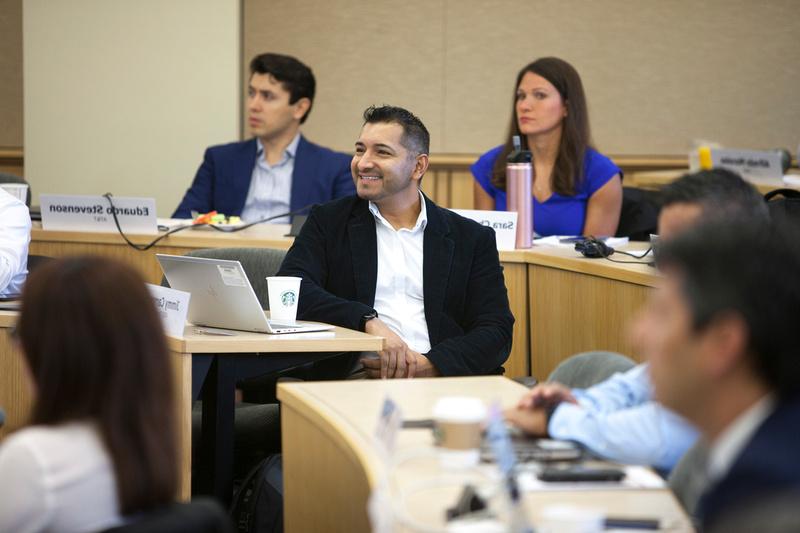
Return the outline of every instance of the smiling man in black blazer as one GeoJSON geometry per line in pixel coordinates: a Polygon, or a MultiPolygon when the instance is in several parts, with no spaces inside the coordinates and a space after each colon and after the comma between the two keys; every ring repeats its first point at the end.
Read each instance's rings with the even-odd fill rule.
{"type": "Polygon", "coordinates": [[[386,337],[386,343],[378,358],[361,359],[369,377],[393,378],[490,374],[500,373],[510,351],[514,318],[511,313],[493,230],[437,206],[420,192],[420,183],[428,167],[429,134],[422,122],[409,111],[394,106],[370,107],[364,113],[364,123],[350,167],[358,194],[315,207],[289,251],[279,274],[302,277],[298,318],[322,321],[386,337]]]}

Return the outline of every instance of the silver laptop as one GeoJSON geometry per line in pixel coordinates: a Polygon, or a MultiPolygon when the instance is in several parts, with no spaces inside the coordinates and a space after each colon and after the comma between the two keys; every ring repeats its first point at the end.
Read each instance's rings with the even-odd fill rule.
{"type": "Polygon", "coordinates": [[[284,324],[276,321],[268,320],[239,261],[159,254],[155,255],[171,287],[191,294],[187,320],[195,325],[272,334],[322,331],[333,329],[333,326],[322,324],[284,324]]]}

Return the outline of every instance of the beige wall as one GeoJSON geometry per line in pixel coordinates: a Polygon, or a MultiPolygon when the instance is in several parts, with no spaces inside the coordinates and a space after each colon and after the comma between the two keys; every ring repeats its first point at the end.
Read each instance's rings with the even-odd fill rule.
{"type": "Polygon", "coordinates": [[[510,113],[513,80],[518,69],[538,56],[555,55],[572,62],[582,75],[588,95],[595,139],[600,149],[613,154],[682,154],[694,137],[715,140],[731,146],[795,148],[800,140],[800,60],[797,0],[710,0],[702,2],[691,0],[607,0],[600,2],[573,0],[490,1],[484,0],[412,0],[405,2],[346,0],[243,0],[244,66],[253,54],[268,50],[294,54],[312,66],[317,76],[319,96],[305,130],[313,140],[349,151],[359,126],[359,114],[368,104],[384,102],[407,106],[420,115],[432,131],[434,152],[477,153],[501,142],[510,113]]]}
{"type": "Polygon", "coordinates": [[[22,0],[0,0],[0,147],[21,147],[23,142],[23,111],[22,107],[23,97],[22,50],[22,0]]]}
{"type": "Polygon", "coordinates": [[[189,185],[207,145],[229,141],[238,138],[240,99],[240,2],[236,0],[71,0],[65,3],[46,0],[25,0],[23,18],[25,100],[25,174],[35,193],[101,194],[110,191],[117,195],[155,196],[160,217],[169,215],[189,185]]]}

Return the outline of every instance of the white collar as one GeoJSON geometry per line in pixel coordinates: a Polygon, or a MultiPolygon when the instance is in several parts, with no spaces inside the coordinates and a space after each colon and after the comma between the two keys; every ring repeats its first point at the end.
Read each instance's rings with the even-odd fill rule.
{"type": "MultiPolygon", "coordinates": [[[[411,232],[415,232],[418,230],[424,230],[427,224],[427,213],[426,204],[424,196],[420,190],[418,190],[421,204],[421,209],[415,224],[412,228],[402,228],[400,229],[411,232]]],[[[381,215],[378,205],[369,200],[369,209],[376,219],[393,230],[393,226],[381,215]]]]}
{"type": "MultiPolygon", "coordinates": [[[[296,153],[297,148],[299,144],[301,134],[298,132],[292,141],[287,146],[284,152],[288,158],[294,158],[296,153]]],[[[264,146],[260,138],[256,136],[257,146],[257,159],[261,159],[263,155],[264,151],[264,146]]]]}
{"type": "Polygon", "coordinates": [[[767,394],[738,416],[715,440],[711,447],[708,465],[708,478],[711,483],[719,480],[726,474],[759,427],[772,412],[775,405],[775,397],[771,394],[767,394]]]}

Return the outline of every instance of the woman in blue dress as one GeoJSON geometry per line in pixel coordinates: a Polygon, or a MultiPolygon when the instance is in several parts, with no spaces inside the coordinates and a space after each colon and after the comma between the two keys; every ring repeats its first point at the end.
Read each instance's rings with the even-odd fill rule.
{"type": "Polygon", "coordinates": [[[533,228],[538,235],[583,235],[606,236],[614,235],[618,227],[622,201],[622,184],[621,171],[609,158],[599,153],[592,147],[587,106],[582,83],[577,71],[568,63],[552,56],[537,60],[523,68],[517,76],[513,112],[505,144],[485,152],[471,168],[475,181],[475,209],[506,210],[506,184],[505,169],[507,157],[512,150],[512,137],[520,135],[523,149],[532,151],[534,168],[533,197],[533,228]]]}

